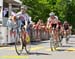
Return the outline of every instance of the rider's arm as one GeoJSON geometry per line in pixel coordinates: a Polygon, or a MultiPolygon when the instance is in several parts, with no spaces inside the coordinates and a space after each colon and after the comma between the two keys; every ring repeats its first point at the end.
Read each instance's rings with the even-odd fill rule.
{"type": "Polygon", "coordinates": [[[16,15],[18,18],[21,14],[21,12],[18,12],[16,15]]]}
{"type": "Polygon", "coordinates": [[[24,14],[26,15],[25,24],[25,28],[27,28],[29,24],[27,23],[30,22],[29,15],[28,14],[24,14]]]}
{"type": "Polygon", "coordinates": [[[25,20],[25,26],[24,26],[26,30],[28,24],[27,20],[26,22],[25,20]]]}
{"type": "Polygon", "coordinates": [[[50,21],[48,17],[47,22],[47,29],[49,27],[49,23],[50,21]]]}
{"type": "Polygon", "coordinates": [[[31,25],[33,23],[31,17],[29,15],[29,21],[31,25]]]}

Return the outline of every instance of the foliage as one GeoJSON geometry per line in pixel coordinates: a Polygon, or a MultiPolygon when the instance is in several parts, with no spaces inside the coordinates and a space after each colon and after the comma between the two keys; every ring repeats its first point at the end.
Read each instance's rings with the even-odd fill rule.
{"type": "Polygon", "coordinates": [[[71,24],[74,26],[75,26],[74,22],[75,22],[74,18],[75,16],[75,2],[74,4],[75,0],[21,0],[25,6],[26,5],[27,5],[29,9],[28,13],[29,13],[33,20],[33,21],[37,22],[40,18],[41,19],[45,22],[46,22],[48,17],[49,17],[49,13],[53,11],[54,13],[55,11],[55,13],[63,23],[64,20],[66,20],[71,24]]]}

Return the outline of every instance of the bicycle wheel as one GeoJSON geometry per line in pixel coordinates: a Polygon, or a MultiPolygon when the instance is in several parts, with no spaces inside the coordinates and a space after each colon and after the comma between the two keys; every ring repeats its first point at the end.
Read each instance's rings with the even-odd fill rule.
{"type": "Polygon", "coordinates": [[[50,46],[52,52],[55,48],[56,51],[55,46],[55,44],[53,36],[54,36],[54,30],[51,31],[53,32],[49,35],[51,36],[50,41],[50,46]]]}
{"type": "Polygon", "coordinates": [[[62,39],[63,39],[61,35],[59,37],[59,47],[62,47],[62,39]]]}
{"type": "Polygon", "coordinates": [[[50,46],[52,52],[53,50],[53,40],[54,39],[50,38],[50,46]]]}
{"type": "Polygon", "coordinates": [[[31,44],[29,35],[27,33],[26,35],[26,40],[25,38],[26,43],[25,48],[26,53],[30,53],[31,44]]]}
{"type": "Polygon", "coordinates": [[[24,47],[23,46],[23,42],[21,36],[19,36],[21,35],[17,36],[15,43],[15,49],[17,54],[20,55],[22,52],[24,47]]]}
{"type": "Polygon", "coordinates": [[[57,46],[57,44],[52,37],[50,40],[50,45],[51,51],[56,50],[57,46]]]}
{"type": "Polygon", "coordinates": [[[69,39],[69,34],[66,38],[66,43],[68,43],[69,39]]]}

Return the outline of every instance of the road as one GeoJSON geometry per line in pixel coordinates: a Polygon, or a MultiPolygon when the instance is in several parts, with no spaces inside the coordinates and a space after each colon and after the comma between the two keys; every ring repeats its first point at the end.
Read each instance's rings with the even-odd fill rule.
{"type": "Polygon", "coordinates": [[[33,43],[31,46],[30,54],[29,55],[25,53],[27,52],[23,51],[22,55],[19,55],[19,56],[16,54],[14,45],[10,45],[7,47],[0,47],[0,59],[74,59],[75,57],[75,36],[71,36],[67,45],[65,42],[65,37],[62,42],[63,44],[63,46],[62,47],[58,47],[56,52],[55,50],[53,51],[51,51],[49,44],[49,40],[40,42],[33,43]]]}

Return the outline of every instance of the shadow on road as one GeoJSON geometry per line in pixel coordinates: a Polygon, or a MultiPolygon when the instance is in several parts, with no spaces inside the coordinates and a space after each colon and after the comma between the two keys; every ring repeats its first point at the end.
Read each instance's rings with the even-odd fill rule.
{"type": "Polygon", "coordinates": [[[75,44],[75,42],[70,42],[67,44],[75,44]]]}
{"type": "MultiPolygon", "coordinates": [[[[35,52],[31,52],[27,54],[30,55],[52,55],[47,53],[35,52]]],[[[26,55],[24,52],[23,55],[26,55]]]]}
{"type": "Polygon", "coordinates": [[[61,47],[72,47],[74,46],[64,45],[61,47]]]}
{"type": "Polygon", "coordinates": [[[31,55],[52,55],[47,53],[36,52],[32,52],[28,54],[31,55]]]}
{"type": "Polygon", "coordinates": [[[71,35],[70,38],[75,38],[75,35],[71,35]]]}
{"type": "Polygon", "coordinates": [[[37,45],[45,43],[49,43],[48,42],[42,41],[38,42],[31,42],[31,45],[37,45]]]}

